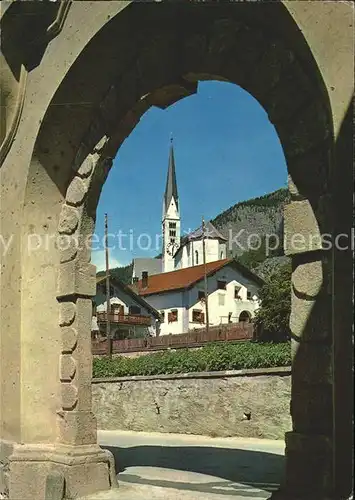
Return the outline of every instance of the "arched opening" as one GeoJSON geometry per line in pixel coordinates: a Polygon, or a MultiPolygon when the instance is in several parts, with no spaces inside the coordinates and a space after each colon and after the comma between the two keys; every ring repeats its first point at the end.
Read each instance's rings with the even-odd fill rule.
{"type": "Polygon", "coordinates": [[[251,321],[251,316],[249,312],[247,311],[242,311],[239,316],[239,322],[248,323],[251,321]]]}
{"type": "MultiPolygon", "coordinates": [[[[321,245],[315,242],[300,250],[291,240],[294,233],[306,235],[331,231],[330,202],[328,196],[333,147],[328,98],[313,57],[300,31],[282,3],[272,5],[271,24],[262,4],[255,11],[248,5],[217,4],[214,8],[201,10],[200,5],[153,5],[145,4],[144,27],[141,22],[142,14],[134,3],[103,25],[90,40],[65,75],[44,115],[36,140],[28,176],[22,236],[28,237],[32,230],[30,225],[35,219],[38,232],[44,236],[48,230],[56,231],[70,244],[61,248],[50,246],[51,251],[22,255],[22,316],[26,318],[26,340],[21,355],[24,360],[34,346],[48,351],[47,365],[64,369],[58,381],[58,370],[52,370],[46,386],[41,383],[42,373],[22,361],[22,378],[39,388],[33,398],[24,402],[22,427],[29,442],[38,440],[38,435],[31,430],[30,417],[38,405],[41,409],[38,423],[44,442],[58,441],[65,444],[77,444],[70,432],[70,425],[58,434],[56,411],[44,403],[50,394],[66,419],[88,419],[91,409],[91,363],[87,362],[89,350],[87,339],[90,335],[91,298],[95,290],[95,270],[90,263],[90,250],[83,244],[93,231],[98,197],[116,152],[142,115],[152,105],[164,107],[195,91],[197,82],[206,79],[220,79],[236,83],[250,92],[263,106],[278,132],[287,161],[292,202],[286,212],[285,238],[293,263],[291,327],[293,331],[294,355],[292,402],[293,431],[287,437],[288,463],[292,470],[287,476],[287,491],[303,491],[312,485],[313,491],[324,490],[324,476],[331,477],[331,439],[333,428],[332,387],[327,375],[331,362],[328,350],[317,350],[318,345],[328,345],[332,343],[331,270],[331,254],[324,254],[321,245]],[[315,473],[309,465],[320,448],[327,461],[315,473]],[[38,328],[51,332],[42,345],[34,334],[38,328]],[[314,356],[320,361],[320,374],[312,371],[314,356]],[[46,316],[38,319],[38,306],[47,310],[46,316]],[[79,100],[90,106],[75,106],[79,100]],[[73,245],[73,235],[81,245],[73,245]],[[91,67],[94,59],[96,65],[94,74],[91,67]]],[[[96,443],[95,425],[85,443],[96,443]]]]}
{"type": "MultiPolygon", "coordinates": [[[[123,65],[121,75],[110,75],[111,80],[107,79],[103,62],[101,73],[106,76],[96,83],[101,95],[98,114],[87,114],[86,119],[88,126],[74,160],[75,175],[72,177],[73,159],[69,160],[68,181],[61,180],[64,190],[69,179],[59,223],[60,231],[64,235],[75,233],[82,241],[92,233],[99,194],[112,163],[112,157],[138,121],[141,115],[152,105],[166,106],[178,99],[196,91],[197,81],[220,78],[242,85],[261,102],[278,131],[285,153],[292,182],[290,189],[295,198],[294,210],[318,211],[318,203],[315,198],[307,200],[307,182],[301,174],[301,183],[295,184],[293,172],[298,175],[298,165],[304,165],[310,147],[318,143],[321,158],[328,149],[327,142],[329,134],[326,105],[317,95],[316,87],[302,69],[302,65],[296,63],[287,49],[276,38],[271,52],[265,56],[261,32],[252,30],[253,22],[247,16],[246,29],[233,19],[226,20],[206,15],[204,28],[211,33],[206,39],[203,33],[196,33],[189,19],[191,34],[186,34],[181,42],[172,46],[182,48],[183,52],[180,57],[185,66],[171,72],[172,53],[169,47],[170,32],[162,33],[160,41],[151,38],[151,32],[145,33],[144,48],[138,48],[137,57],[141,62],[139,75],[123,65]],[[274,57],[283,61],[282,71],[278,66],[268,75],[269,81],[265,83],[266,68],[270,68],[274,57]],[[242,58],[246,70],[243,78],[235,63],[235,57],[242,58]],[[241,46],[249,46],[248,59],[244,59],[237,40],[243,39],[241,46]],[[201,65],[201,49],[204,53],[204,42],[209,47],[201,65]],[[258,59],[258,71],[252,69],[258,59]],[[127,88],[126,92],[118,92],[118,88],[127,88]],[[318,120],[318,126],[314,125],[313,119],[318,120]],[[137,94],[142,97],[137,101],[137,94]]],[[[118,30],[114,19],[95,38],[81,55],[77,64],[82,68],[77,78],[84,78],[86,68],[91,67],[91,51],[102,45],[108,47],[113,36],[113,26],[118,30]]],[[[76,262],[80,269],[87,265],[87,273],[91,273],[87,251],[68,248],[62,253],[59,273],[67,276],[69,263],[76,262]]],[[[72,304],[78,305],[65,288],[57,294],[61,307],[72,304]]],[[[57,93],[55,100],[62,99],[70,90],[72,69],[57,93]]],[[[62,114],[64,109],[52,107],[46,119],[47,123],[58,123],[58,113],[62,114]]],[[[34,155],[42,162],[44,157],[42,143],[44,138],[41,134],[34,155]]],[[[66,139],[61,133],[56,152],[65,146],[66,139]]],[[[200,264],[199,252],[195,250],[195,265],[200,264]]],[[[48,135],[50,127],[42,126],[43,133],[48,135]]],[[[168,24],[172,22],[170,12],[166,11],[168,24]]],[[[85,117],[81,115],[82,131],[85,123],[85,117]]],[[[75,123],[80,117],[73,118],[68,123],[75,123]]],[[[322,182],[327,182],[326,171],[322,182]]],[[[73,131],[70,131],[73,144],[73,131]]],[[[60,116],[61,123],[65,116],[60,116]]]]}

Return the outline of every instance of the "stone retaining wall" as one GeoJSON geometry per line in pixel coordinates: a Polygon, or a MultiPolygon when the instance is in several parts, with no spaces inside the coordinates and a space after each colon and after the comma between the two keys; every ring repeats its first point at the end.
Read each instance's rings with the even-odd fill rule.
{"type": "Polygon", "coordinates": [[[165,432],[207,435],[219,437],[226,436],[256,437],[274,439],[283,439],[285,432],[291,429],[291,421],[289,413],[290,400],[291,368],[244,370],[221,372],[207,372],[171,375],[125,377],[106,379],[93,379],[93,406],[98,422],[98,429],[113,430],[117,429],[152,432],[165,432]]]}

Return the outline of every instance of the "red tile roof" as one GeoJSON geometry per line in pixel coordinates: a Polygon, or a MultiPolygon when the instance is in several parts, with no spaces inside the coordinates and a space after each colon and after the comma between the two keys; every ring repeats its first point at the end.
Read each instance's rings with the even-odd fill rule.
{"type": "MultiPolygon", "coordinates": [[[[170,291],[184,289],[188,288],[204,278],[204,264],[196,266],[190,267],[174,271],[148,276],[148,287],[142,289],[142,279],[136,284],[137,288],[137,293],[140,295],[147,295],[167,292],[170,291]]],[[[206,264],[206,271],[207,275],[211,275],[228,264],[234,262],[233,259],[225,259],[212,262],[206,264]]]]}

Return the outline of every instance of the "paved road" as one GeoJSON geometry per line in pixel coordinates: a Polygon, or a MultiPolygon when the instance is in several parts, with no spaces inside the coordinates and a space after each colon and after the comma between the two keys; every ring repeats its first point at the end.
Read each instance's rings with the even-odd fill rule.
{"type": "Polygon", "coordinates": [[[150,499],[163,500],[257,500],[267,499],[282,480],[284,441],[231,438],[213,438],[170,434],[99,431],[98,436],[100,444],[114,453],[118,470],[119,492],[92,496],[96,499],[127,500],[150,499]]]}

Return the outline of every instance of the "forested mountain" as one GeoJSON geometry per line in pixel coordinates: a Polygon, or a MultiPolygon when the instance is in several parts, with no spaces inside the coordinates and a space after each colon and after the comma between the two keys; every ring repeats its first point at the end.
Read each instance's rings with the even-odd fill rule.
{"type": "Polygon", "coordinates": [[[219,231],[227,238],[232,241],[235,237],[240,245],[234,242],[231,249],[234,256],[238,256],[245,252],[249,241],[251,245],[257,241],[257,236],[263,237],[267,234],[271,235],[276,234],[281,237],[283,230],[283,208],[289,201],[288,189],[281,189],[261,197],[239,202],[217,216],[212,222],[219,231]]]}
{"type": "MultiPolygon", "coordinates": [[[[110,276],[120,279],[123,283],[128,284],[130,284],[132,279],[133,264],[132,263],[128,265],[123,267],[118,267],[110,269],[110,276]]],[[[97,277],[104,276],[105,276],[106,272],[107,271],[101,271],[97,273],[97,277]]]]}
{"type": "Polygon", "coordinates": [[[264,196],[239,202],[217,216],[212,222],[215,226],[227,239],[229,255],[235,257],[246,266],[252,269],[264,278],[278,265],[288,260],[283,254],[283,208],[290,200],[287,188],[283,188],[264,196]],[[277,248],[267,250],[267,238],[269,238],[269,247],[274,247],[278,244],[277,248]]]}

